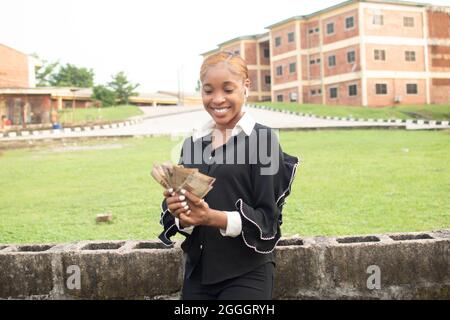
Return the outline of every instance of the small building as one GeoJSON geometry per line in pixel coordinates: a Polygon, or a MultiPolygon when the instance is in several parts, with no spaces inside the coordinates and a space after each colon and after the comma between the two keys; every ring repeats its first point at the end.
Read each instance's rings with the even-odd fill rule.
{"type": "Polygon", "coordinates": [[[36,83],[35,72],[35,68],[39,63],[38,59],[0,43],[0,88],[5,87],[26,88],[35,87],[36,83]]]}

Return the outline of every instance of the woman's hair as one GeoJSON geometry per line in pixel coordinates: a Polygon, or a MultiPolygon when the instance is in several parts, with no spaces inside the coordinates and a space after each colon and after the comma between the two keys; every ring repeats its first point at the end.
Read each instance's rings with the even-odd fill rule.
{"type": "Polygon", "coordinates": [[[217,65],[222,63],[228,66],[231,73],[241,77],[244,80],[248,79],[248,70],[247,65],[243,58],[238,54],[228,51],[220,51],[204,59],[203,63],[200,70],[200,80],[203,81],[205,75],[209,68],[217,65]]]}

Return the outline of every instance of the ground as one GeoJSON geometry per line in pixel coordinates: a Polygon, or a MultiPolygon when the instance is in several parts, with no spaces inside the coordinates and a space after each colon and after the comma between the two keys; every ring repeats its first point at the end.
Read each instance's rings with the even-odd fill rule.
{"type": "MultiPolygon", "coordinates": [[[[445,131],[413,132],[398,130],[339,130],[329,131],[281,132],[280,141],[285,152],[299,156],[302,161],[284,211],[283,235],[344,235],[412,231],[426,231],[450,227],[449,202],[450,184],[449,152],[448,144],[450,133],[445,131]]],[[[149,138],[108,139],[74,143],[51,142],[47,145],[36,148],[3,150],[0,159],[0,222],[0,243],[53,242],[68,242],[83,239],[155,239],[161,230],[159,220],[162,189],[149,177],[152,164],[167,161],[179,142],[167,137],[149,138]],[[112,224],[96,224],[95,215],[111,211],[114,217],[112,224]]]]}

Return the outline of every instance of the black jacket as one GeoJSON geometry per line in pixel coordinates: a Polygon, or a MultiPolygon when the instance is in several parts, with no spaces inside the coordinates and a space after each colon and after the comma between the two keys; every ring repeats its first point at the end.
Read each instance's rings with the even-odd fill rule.
{"type": "Polygon", "coordinates": [[[195,141],[191,137],[185,140],[181,154],[180,163],[189,168],[198,168],[200,172],[216,178],[213,188],[206,196],[205,200],[211,208],[224,211],[239,211],[242,221],[242,232],[237,238],[221,236],[219,229],[206,226],[196,226],[190,235],[179,230],[175,224],[175,218],[168,212],[166,202],[162,203],[161,223],[165,229],[158,238],[167,245],[172,244],[170,237],[179,232],[185,235],[186,239],[182,244],[182,248],[186,255],[186,277],[189,277],[196,265],[201,262],[202,284],[212,284],[244,274],[267,262],[275,262],[274,249],[281,236],[282,210],[285,200],[291,192],[291,186],[300,160],[283,152],[276,135],[270,128],[257,123],[249,137],[243,132],[229,139],[224,146],[211,151],[211,135],[195,141]],[[245,162],[243,157],[245,152],[245,162]]]}

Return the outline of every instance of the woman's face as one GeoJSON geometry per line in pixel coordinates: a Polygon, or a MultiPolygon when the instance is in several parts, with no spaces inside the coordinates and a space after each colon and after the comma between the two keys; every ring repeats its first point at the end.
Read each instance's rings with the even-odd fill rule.
{"type": "Polygon", "coordinates": [[[249,79],[243,80],[241,77],[230,72],[229,67],[225,64],[222,63],[215,66],[209,67],[202,80],[202,96],[204,108],[208,112],[219,127],[229,128],[233,128],[239,120],[241,116],[241,112],[245,99],[245,87],[249,88],[249,79]]]}

